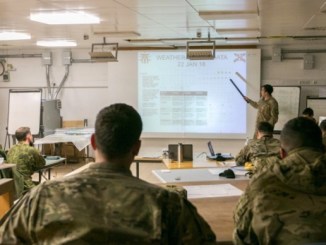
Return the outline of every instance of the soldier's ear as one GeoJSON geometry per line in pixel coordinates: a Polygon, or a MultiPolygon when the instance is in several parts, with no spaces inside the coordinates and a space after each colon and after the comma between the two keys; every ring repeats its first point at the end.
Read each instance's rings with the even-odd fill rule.
{"type": "Polygon", "coordinates": [[[282,148],[281,147],[280,152],[281,159],[284,159],[287,155],[286,151],[282,148]]]}
{"type": "Polygon", "coordinates": [[[97,149],[95,137],[95,134],[92,134],[91,137],[91,143],[93,150],[96,150],[97,149]]]}

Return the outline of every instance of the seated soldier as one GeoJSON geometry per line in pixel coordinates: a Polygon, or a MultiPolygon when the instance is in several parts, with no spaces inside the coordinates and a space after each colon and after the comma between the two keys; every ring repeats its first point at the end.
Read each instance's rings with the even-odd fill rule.
{"type": "Polygon", "coordinates": [[[253,176],[246,190],[239,200],[234,213],[234,222],[235,226],[234,235],[234,244],[282,244],[286,245],[295,244],[325,244],[326,240],[326,167],[326,156],[323,149],[321,132],[317,124],[311,120],[303,117],[298,117],[287,122],[284,127],[281,133],[281,159],[274,157],[265,158],[260,160],[264,162],[253,176]]]}
{"type": "Polygon", "coordinates": [[[257,139],[253,139],[249,141],[247,145],[238,153],[235,159],[237,165],[245,165],[246,162],[254,163],[255,159],[264,157],[273,156],[278,156],[280,152],[280,140],[273,138],[273,129],[272,125],[267,122],[259,122],[257,129],[257,139]]]}
{"type": "Polygon", "coordinates": [[[317,123],[316,119],[314,117],[314,112],[312,108],[308,107],[304,109],[302,113],[302,116],[307,118],[315,122],[316,123],[317,123]]]}
{"type": "Polygon", "coordinates": [[[13,169],[17,196],[18,197],[23,193],[35,186],[35,184],[32,180],[32,176],[34,172],[45,165],[45,160],[36,148],[33,147],[33,137],[29,127],[21,127],[15,131],[15,136],[18,142],[18,143],[9,149],[7,156],[7,162],[16,164],[16,167],[13,169]]]}
{"type": "Polygon", "coordinates": [[[130,166],[140,149],[141,144],[140,137],[142,129],[141,117],[135,109],[125,104],[114,104],[101,110],[97,116],[95,124],[95,133],[91,138],[91,144],[95,152],[95,163],[90,164],[89,168],[77,174],[60,179],[44,182],[25,195],[8,214],[0,227],[0,244],[141,244],[216,244],[216,238],[208,224],[198,213],[195,207],[186,199],[177,193],[146,182],[133,176],[130,170],[130,166]]]}

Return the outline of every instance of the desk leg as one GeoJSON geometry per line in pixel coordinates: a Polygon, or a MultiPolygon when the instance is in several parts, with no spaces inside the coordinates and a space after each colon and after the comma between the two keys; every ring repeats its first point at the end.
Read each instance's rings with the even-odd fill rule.
{"type": "Polygon", "coordinates": [[[51,168],[49,168],[48,171],[48,180],[52,179],[51,178],[51,168]]]}
{"type": "Polygon", "coordinates": [[[40,171],[42,170],[38,171],[39,175],[39,183],[41,183],[42,175],[42,171],[40,171]]]}
{"type": "Polygon", "coordinates": [[[139,161],[136,161],[136,177],[139,178],[139,161]]]}

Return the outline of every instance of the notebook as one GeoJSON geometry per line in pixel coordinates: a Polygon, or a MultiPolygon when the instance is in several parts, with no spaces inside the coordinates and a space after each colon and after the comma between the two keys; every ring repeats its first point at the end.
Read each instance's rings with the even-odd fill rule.
{"type": "Polygon", "coordinates": [[[222,161],[224,160],[233,159],[232,155],[229,153],[215,153],[215,152],[212,145],[211,141],[210,141],[206,144],[208,144],[209,152],[209,154],[207,154],[207,158],[213,160],[218,160],[222,161]]]}

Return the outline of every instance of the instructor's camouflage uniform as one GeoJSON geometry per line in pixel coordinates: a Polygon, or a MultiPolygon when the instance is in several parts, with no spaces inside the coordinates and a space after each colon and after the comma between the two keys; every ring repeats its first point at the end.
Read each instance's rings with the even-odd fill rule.
{"type": "Polygon", "coordinates": [[[235,244],[275,244],[280,245],[315,244],[313,243],[324,244],[326,241],[326,157],[322,152],[313,150],[312,148],[302,147],[290,151],[287,157],[282,160],[275,157],[271,157],[263,160],[265,164],[260,164],[261,168],[252,178],[247,189],[244,194],[240,199],[235,210],[234,217],[235,228],[234,235],[234,240],[235,244]]]}
{"type": "Polygon", "coordinates": [[[144,181],[132,176],[131,171],[114,168],[107,163],[93,163],[89,168],[78,174],[61,179],[44,182],[27,193],[10,212],[9,216],[0,227],[0,244],[14,244],[18,243],[39,244],[179,244],[215,244],[216,238],[209,226],[197,212],[193,205],[174,191],[170,191],[144,181]]]}
{"type": "Polygon", "coordinates": [[[243,165],[247,162],[249,162],[254,163],[257,158],[263,158],[271,156],[276,156],[280,154],[280,140],[276,139],[271,136],[264,136],[260,139],[256,139],[250,140],[246,146],[238,153],[235,159],[237,165],[243,165]]]}
{"type": "Polygon", "coordinates": [[[24,190],[28,190],[35,186],[32,180],[32,176],[34,172],[45,165],[45,161],[43,157],[36,148],[32,147],[27,144],[21,142],[11,147],[7,155],[7,162],[16,164],[16,168],[15,170],[18,176],[21,176],[24,180],[24,190]]]}
{"type": "MultiPolygon", "coordinates": [[[[257,109],[258,109],[255,129],[256,127],[256,130],[259,123],[264,121],[269,123],[274,127],[278,120],[279,111],[278,107],[278,103],[275,99],[275,98],[271,96],[271,98],[267,100],[261,99],[257,102],[251,100],[249,101],[250,105],[257,109]]],[[[256,137],[257,129],[256,131],[254,137],[255,139],[256,137]]]]}

